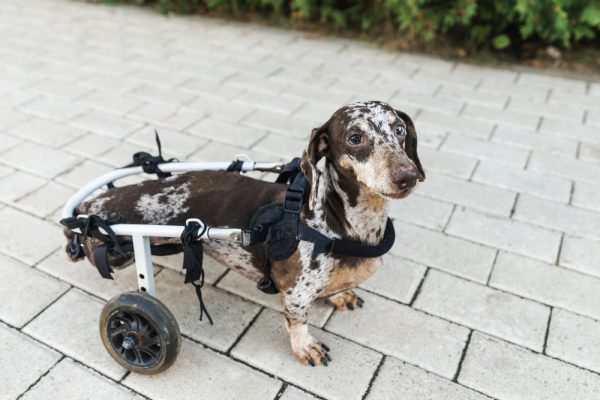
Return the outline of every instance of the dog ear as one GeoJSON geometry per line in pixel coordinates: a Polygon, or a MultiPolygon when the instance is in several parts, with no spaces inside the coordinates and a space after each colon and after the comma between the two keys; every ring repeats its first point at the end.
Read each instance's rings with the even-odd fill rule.
{"type": "Polygon", "coordinates": [[[318,128],[314,128],[312,131],[308,147],[303,152],[301,163],[301,168],[307,179],[311,187],[309,202],[309,209],[313,209],[317,199],[318,186],[321,173],[317,166],[317,164],[326,154],[328,150],[328,137],[329,121],[318,128]]]}
{"type": "Polygon", "coordinates": [[[405,122],[407,129],[407,135],[404,144],[406,152],[408,156],[414,163],[418,170],[420,175],[418,179],[421,181],[425,181],[425,173],[418,156],[417,149],[417,136],[415,126],[411,118],[405,113],[399,110],[395,110],[396,114],[405,122]]]}

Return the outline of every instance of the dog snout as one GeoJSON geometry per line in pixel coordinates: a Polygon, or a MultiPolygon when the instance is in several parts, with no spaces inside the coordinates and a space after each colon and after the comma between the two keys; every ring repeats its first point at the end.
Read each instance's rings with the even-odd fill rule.
{"type": "Polygon", "coordinates": [[[394,183],[401,189],[409,189],[415,186],[419,175],[417,170],[413,168],[407,169],[400,169],[394,173],[394,183]]]}

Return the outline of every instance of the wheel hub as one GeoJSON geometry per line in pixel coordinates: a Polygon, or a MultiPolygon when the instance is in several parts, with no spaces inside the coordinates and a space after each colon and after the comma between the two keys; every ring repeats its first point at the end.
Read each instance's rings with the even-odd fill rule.
{"type": "Polygon", "coordinates": [[[143,316],[133,311],[128,311],[120,310],[109,317],[108,322],[107,331],[110,344],[117,354],[128,363],[141,367],[150,367],[156,364],[160,360],[162,351],[160,338],[156,327],[152,324],[143,316]]]}

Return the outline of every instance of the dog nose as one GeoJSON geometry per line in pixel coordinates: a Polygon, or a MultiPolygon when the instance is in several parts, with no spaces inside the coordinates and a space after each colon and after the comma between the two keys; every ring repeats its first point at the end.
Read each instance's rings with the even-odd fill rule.
{"type": "Polygon", "coordinates": [[[414,169],[405,169],[397,171],[394,175],[394,181],[398,186],[399,188],[403,189],[407,189],[411,188],[415,186],[418,178],[418,172],[414,169]]]}

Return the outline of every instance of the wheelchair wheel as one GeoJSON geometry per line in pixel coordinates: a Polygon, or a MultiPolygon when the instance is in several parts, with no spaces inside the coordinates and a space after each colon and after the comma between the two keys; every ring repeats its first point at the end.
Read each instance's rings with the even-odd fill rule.
{"type": "Polygon", "coordinates": [[[113,359],[125,368],[133,372],[150,375],[164,371],[172,365],[178,355],[181,340],[179,327],[174,317],[165,305],[155,298],[143,292],[128,292],[116,296],[105,305],[101,313],[99,327],[101,338],[104,346],[113,359]]]}

